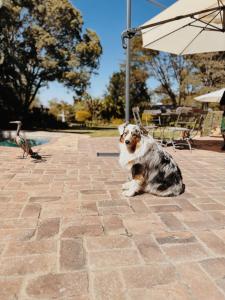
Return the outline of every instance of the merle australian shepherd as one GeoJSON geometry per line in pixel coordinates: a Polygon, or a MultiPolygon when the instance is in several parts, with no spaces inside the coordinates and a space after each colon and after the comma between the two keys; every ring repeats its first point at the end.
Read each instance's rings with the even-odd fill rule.
{"type": "Polygon", "coordinates": [[[181,171],[171,155],[164,151],[164,149],[150,136],[148,134],[145,129],[137,125],[125,124],[119,126],[120,138],[120,156],[119,161],[121,166],[131,171],[131,180],[123,185],[123,196],[131,197],[138,193],[147,192],[159,196],[176,196],[182,194],[185,189],[185,185],[183,184],[181,171]]]}

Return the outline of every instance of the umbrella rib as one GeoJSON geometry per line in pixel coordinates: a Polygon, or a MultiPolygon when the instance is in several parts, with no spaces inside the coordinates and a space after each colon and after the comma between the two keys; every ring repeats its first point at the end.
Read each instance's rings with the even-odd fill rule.
{"type": "MultiPolygon", "coordinates": [[[[202,20],[200,19],[202,18],[198,19],[194,17],[193,17],[195,20],[200,22],[208,26],[208,25],[217,30],[222,31],[222,29],[216,26],[211,24],[211,23],[220,13],[220,10],[215,17],[215,18],[214,18],[208,23],[202,20]]],[[[200,28],[204,28],[206,27],[202,27],[200,28]]],[[[206,17],[205,15],[203,18],[206,17]]]]}
{"type": "MultiPolygon", "coordinates": [[[[221,20],[223,31],[225,31],[225,11],[223,10],[222,9],[220,10],[221,20]],[[222,11],[223,11],[223,15],[222,16],[222,11]]],[[[219,0],[221,3],[223,5],[222,1],[220,0],[219,0]]]]}
{"type": "Polygon", "coordinates": [[[182,55],[183,53],[194,41],[204,30],[204,28],[201,28],[203,29],[199,32],[197,34],[188,44],[189,45],[185,46],[185,48],[181,51],[179,55],[182,55]]]}
{"type": "MultiPolygon", "coordinates": [[[[185,24],[187,25],[184,25],[168,33],[153,41],[145,45],[146,46],[148,46],[156,42],[157,42],[162,39],[180,30],[181,29],[182,29],[188,26],[190,24],[185,24]]],[[[142,34],[146,33],[148,32],[145,32],[142,34]]]]}
{"type": "MultiPolygon", "coordinates": [[[[164,20],[154,23],[143,25],[137,28],[136,30],[143,30],[145,29],[154,27],[158,25],[162,25],[170,22],[180,20],[188,17],[192,17],[198,14],[200,14],[208,12],[213,12],[218,11],[218,7],[214,7],[216,8],[211,8],[200,11],[199,11],[192,13],[184,15],[177,16],[169,19],[164,20]]],[[[220,5],[220,10],[223,9],[225,9],[225,5],[221,6],[220,5]]]]}
{"type": "MultiPolygon", "coordinates": [[[[220,9],[220,12],[221,24],[223,24],[223,19],[222,14],[220,9]]],[[[223,5],[221,1],[222,0],[217,0],[219,8],[220,6],[221,8],[221,3],[223,5]]]]}
{"type": "MultiPolygon", "coordinates": [[[[201,23],[201,19],[202,19],[209,16],[215,12],[216,10],[212,11],[210,11],[210,12],[203,16],[198,19],[197,19],[193,16],[190,17],[195,20],[191,22],[183,26],[186,27],[184,26],[188,25],[186,26],[191,25],[197,21],[200,21],[201,23]]],[[[154,27],[150,27],[149,29],[144,32],[143,33],[143,34],[147,33],[152,30],[153,30],[158,27],[165,24],[164,22],[163,24],[159,24],[154,27]]],[[[182,26],[181,28],[178,29],[180,29],[184,28],[182,26]]]]}
{"type": "MultiPolygon", "coordinates": [[[[195,20],[178,28],[170,32],[155,40],[145,45],[146,46],[148,46],[152,44],[153,43],[157,42],[162,39],[180,30],[181,29],[182,29],[188,26],[193,25],[191,24],[197,21],[195,20]]],[[[143,35],[149,31],[150,29],[151,31],[151,27],[149,30],[143,33],[143,35]]],[[[205,16],[207,16],[213,13],[211,11],[210,13],[205,16]]]]}
{"type": "Polygon", "coordinates": [[[225,4],[221,1],[223,0],[217,0],[218,2],[218,6],[222,8],[224,5],[225,4]]]}
{"type": "Polygon", "coordinates": [[[193,40],[197,40],[196,39],[207,27],[218,15],[219,13],[213,17],[210,21],[209,24],[206,25],[205,28],[201,28],[203,29],[199,32],[197,34],[188,44],[181,52],[180,55],[182,55],[187,48],[195,41],[193,40]]]}
{"type": "MultiPolygon", "coordinates": [[[[219,31],[224,32],[220,29],[218,31],[218,27],[217,29],[210,28],[207,28],[208,31],[213,31],[217,32],[219,31]]],[[[196,25],[189,24],[189,26],[203,29],[203,27],[199,25],[200,26],[196,25]]]]}
{"type": "MultiPolygon", "coordinates": [[[[180,30],[181,29],[182,29],[188,26],[192,26],[192,24],[199,20],[201,21],[201,19],[206,17],[210,15],[216,11],[214,11],[212,12],[211,10],[210,13],[207,14],[203,16],[197,20],[196,19],[193,21],[180,27],[169,33],[164,35],[161,37],[145,45],[146,46],[148,46],[152,44],[153,43],[157,42],[162,39],[180,30]]],[[[151,30],[155,28],[148,28],[150,29],[144,32],[143,31],[143,35],[147,33],[151,30]]],[[[214,18],[210,21],[211,22],[214,18]]],[[[159,24],[158,26],[160,26],[159,24]]],[[[200,28],[202,28],[201,26],[200,28]]]]}

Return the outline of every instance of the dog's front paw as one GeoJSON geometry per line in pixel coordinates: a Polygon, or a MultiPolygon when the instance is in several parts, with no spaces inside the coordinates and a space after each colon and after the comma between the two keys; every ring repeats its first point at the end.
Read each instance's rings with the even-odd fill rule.
{"type": "Polygon", "coordinates": [[[131,190],[127,190],[123,192],[122,195],[126,197],[133,197],[135,194],[135,192],[131,190]]]}
{"type": "Polygon", "coordinates": [[[130,184],[132,183],[129,182],[127,182],[123,184],[122,187],[123,190],[128,190],[130,188],[130,184]]]}

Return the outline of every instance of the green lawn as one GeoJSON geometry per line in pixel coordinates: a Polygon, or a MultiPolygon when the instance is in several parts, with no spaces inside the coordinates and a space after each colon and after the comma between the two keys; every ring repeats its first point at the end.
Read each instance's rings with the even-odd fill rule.
{"type": "MultiPolygon", "coordinates": [[[[93,137],[119,137],[119,133],[117,129],[111,130],[107,130],[101,129],[103,130],[94,130],[89,133],[90,136],[93,137]]],[[[154,133],[154,138],[161,138],[162,136],[161,132],[158,130],[157,129],[154,133]]],[[[170,132],[167,130],[166,130],[163,135],[165,139],[169,139],[171,136],[171,132],[170,132]]],[[[180,135],[180,133],[176,133],[174,137],[178,139],[179,139],[180,135]]],[[[151,132],[150,133],[151,135],[151,132]]]]}
{"type": "Polygon", "coordinates": [[[104,126],[100,127],[72,127],[68,129],[55,130],[53,131],[61,132],[79,134],[84,134],[89,135],[92,137],[119,137],[119,133],[117,127],[107,126],[104,126]]]}
{"type": "Polygon", "coordinates": [[[91,132],[90,135],[92,137],[119,137],[119,133],[117,129],[106,130],[102,129],[104,130],[96,130],[91,132]]]}
{"type": "MultiPolygon", "coordinates": [[[[61,132],[65,132],[79,134],[86,134],[90,136],[91,137],[119,137],[119,133],[117,127],[111,128],[113,127],[109,127],[106,126],[102,127],[96,127],[86,128],[88,127],[80,128],[73,128],[64,130],[60,130],[61,132]]],[[[162,137],[162,134],[161,129],[156,129],[154,132],[154,138],[158,138],[162,137]]],[[[171,133],[167,130],[165,130],[163,135],[165,139],[168,139],[171,135],[171,133]]],[[[176,133],[175,137],[177,138],[181,137],[179,133],[176,133]]],[[[152,134],[152,132],[149,133],[152,134]]]]}

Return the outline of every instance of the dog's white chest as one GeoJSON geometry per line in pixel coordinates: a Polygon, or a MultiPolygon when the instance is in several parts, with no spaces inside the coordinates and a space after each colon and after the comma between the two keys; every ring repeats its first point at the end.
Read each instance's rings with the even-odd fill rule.
{"type": "Polygon", "coordinates": [[[120,150],[120,153],[119,162],[122,167],[127,169],[130,170],[135,162],[137,158],[137,157],[136,153],[129,153],[127,150],[126,146],[122,145],[120,147],[121,152],[120,150]]]}

